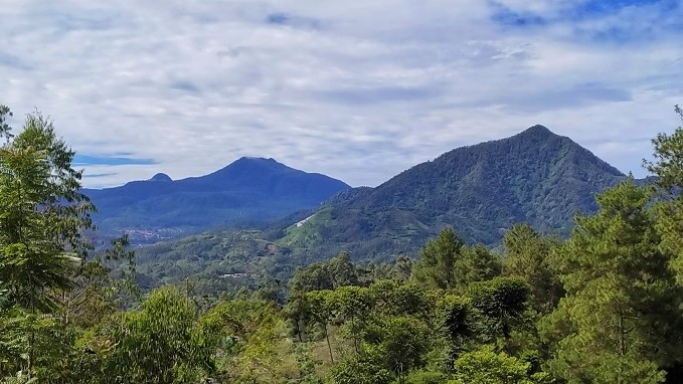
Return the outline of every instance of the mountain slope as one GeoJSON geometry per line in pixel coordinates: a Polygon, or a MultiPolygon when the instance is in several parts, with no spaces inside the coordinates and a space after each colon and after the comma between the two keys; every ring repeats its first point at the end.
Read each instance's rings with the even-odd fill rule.
{"type": "Polygon", "coordinates": [[[221,226],[261,224],[268,220],[276,219],[300,210],[318,207],[331,196],[350,187],[341,181],[319,174],[308,173],[290,168],[272,159],[252,158],[241,158],[228,166],[208,175],[173,181],[166,175],[161,173],[146,181],[134,181],[120,187],[99,190],[87,189],[82,191],[92,199],[99,211],[93,218],[104,233],[127,231],[137,235],[137,241],[146,235],[155,238],[180,231],[195,231],[221,226]]]}
{"type": "Polygon", "coordinates": [[[500,241],[505,230],[517,222],[527,221],[540,231],[567,234],[572,226],[572,218],[576,212],[590,213],[596,209],[594,195],[623,179],[625,175],[567,137],[558,136],[543,126],[537,125],[509,138],[456,149],[444,154],[432,161],[420,164],[398,175],[374,189],[348,190],[334,197],[305,224],[288,228],[281,242],[289,247],[296,247],[329,248],[331,253],[341,248],[366,254],[380,254],[413,251],[446,225],[453,226],[466,241],[493,245],[500,241]]]}
{"type": "Polygon", "coordinates": [[[591,213],[596,210],[594,195],[618,183],[626,176],[571,140],[554,134],[545,127],[534,126],[512,137],[456,149],[401,173],[376,188],[354,188],[338,192],[319,209],[293,214],[280,220],[265,231],[218,231],[157,244],[139,249],[139,270],[147,281],[180,281],[191,276],[215,288],[245,282],[233,276],[250,276],[253,284],[263,273],[283,280],[291,277],[295,267],[330,258],[344,249],[356,260],[379,262],[390,261],[400,254],[415,256],[429,238],[437,235],[444,226],[450,225],[470,243],[479,242],[492,246],[498,245],[505,230],[517,222],[528,221],[539,230],[567,235],[572,226],[572,218],[576,212],[591,213]]]}

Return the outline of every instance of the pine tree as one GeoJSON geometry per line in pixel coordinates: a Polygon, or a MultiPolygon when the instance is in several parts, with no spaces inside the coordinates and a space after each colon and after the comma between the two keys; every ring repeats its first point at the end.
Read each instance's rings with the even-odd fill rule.
{"type": "Polygon", "coordinates": [[[555,356],[550,365],[558,376],[563,376],[571,383],[581,383],[588,379],[598,383],[657,383],[663,381],[663,374],[658,367],[680,358],[678,338],[682,330],[678,312],[681,292],[675,285],[674,276],[668,268],[669,256],[658,249],[660,239],[654,227],[654,217],[648,208],[651,198],[647,190],[636,185],[633,179],[629,179],[598,196],[599,211],[596,215],[576,218],[577,225],[570,239],[561,250],[560,267],[561,279],[568,293],[560,301],[557,309],[544,320],[543,337],[556,345],[555,356]]]}
{"type": "Polygon", "coordinates": [[[457,236],[451,228],[446,228],[441,232],[437,238],[429,241],[421,251],[421,257],[419,262],[414,270],[414,276],[418,282],[429,285],[429,287],[441,289],[450,289],[456,287],[455,274],[455,270],[456,262],[461,258],[464,244],[463,240],[457,236]]]}

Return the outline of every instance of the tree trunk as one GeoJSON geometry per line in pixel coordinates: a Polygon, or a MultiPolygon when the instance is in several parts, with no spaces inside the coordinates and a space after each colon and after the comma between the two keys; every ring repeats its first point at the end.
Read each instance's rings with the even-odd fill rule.
{"type": "Polygon", "coordinates": [[[334,364],[333,354],[330,341],[328,332],[327,328],[327,324],[323,324],[325,336],[332,364],[334,364]]]}
{"type": "Polygon", "coordinates": [[[622,376],[623,372],[622,363],[623,365],[623,359],[626,353],[625,348],[625,339],[624,320],[624,316],[619,312],[619,352],[620,356],[617,375],[617,384],[622,384],[623,380],[622,376]]]}

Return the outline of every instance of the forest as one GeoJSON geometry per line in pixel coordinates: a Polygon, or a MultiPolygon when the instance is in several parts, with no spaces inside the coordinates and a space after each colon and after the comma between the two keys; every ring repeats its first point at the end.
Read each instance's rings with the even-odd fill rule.
{"type": "MultiPolygon", "coordinates": [[[[499,252],[479,244],[467,244],[453,228],[446,228],[423,245],[417,258],[400,257],[393,263],[364,265],[353,262],[346,251],[329,260],[299,267],[290,281],[211,297],[195,293],[192,284],[169,284],[148,291],[136,285],[136,260],[125,236],[112,241],[106,249],[95,249],[88,234],[95,230],[91,215],[97,208],[79,191],[83,172],[73,169],[74,151],[58,136],[52,122],[37,112],[28,115],[16,135],[9,125],[10,109],[0,108],[0,206],[0,383],[192,383],[421,384],[678,383],[683,381],[683,241],[683,126],[653,138],[653,157],[643,165],[654,178],[651,184],[639,183],[631,176],[596,197],[597,213],[575,217],[575,226],[568,238],[546,236],[524,222],[507,229],[499,252]]],[[[676,112],[683,123],[683,112],[676,106],[676,112]]]]}

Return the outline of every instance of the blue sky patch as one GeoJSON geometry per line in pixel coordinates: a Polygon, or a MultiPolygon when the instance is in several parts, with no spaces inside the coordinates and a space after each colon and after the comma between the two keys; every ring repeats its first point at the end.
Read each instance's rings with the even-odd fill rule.
{"type": "Polygon", "coordinates": [[[73,162],[75,166],[98,165],[118,166],[121,165],[151,165],[158,164],[152,159],[138,159],[134,158],[112,157],[105,157],[85,155],[76,155],[73,162]]]}

